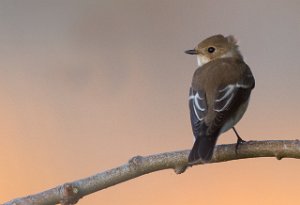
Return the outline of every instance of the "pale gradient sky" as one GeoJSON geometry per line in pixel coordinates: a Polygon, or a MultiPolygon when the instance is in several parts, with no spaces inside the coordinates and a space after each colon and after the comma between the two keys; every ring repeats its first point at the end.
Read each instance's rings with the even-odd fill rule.
{"type": "MultiPolygon", "coordinates": [[[[201,40],[211,35],[221,33],[225,35],[233,34],[239,41],[240,49],[256,78],[256,87],[252,95],[248,111],[237,127],[242,137],[247,140],[282,139],[299,139],[300,66],[298,62],[300,58],[300,2],[296,0],[255,0],[251,1],[231,0],[180,0],[105,0],[95,1],[63,0],[1,0],[0,5],[0,133],[1,140],[0,159],[0,203],[22,196],[42,191],[68,181],[72,181],[122,164],[135,155],[144,155],[191,148],[193,141],[187,103],[188,90],[193,73],[196,68],[196,59],[184,54],[184,50],[192,48],[201,40]]],[[[279,160],[266,158],[245,160],[194,167],[181,175],[177,175],[171,170],[162,171],[144,176],[83,198],[78,204],[84,205],[101,203],[106,205],[125,204],[135,205],[170,204],[176,205],[221,204],[270,204],[275,205],[284,204],[295,205],[300,203],[298,190],[300,166],[298,160],[288,159],[279,160]]],[[[235,143],[234,132],[230,131],[220,137],[219,143],[235,143]]]]}

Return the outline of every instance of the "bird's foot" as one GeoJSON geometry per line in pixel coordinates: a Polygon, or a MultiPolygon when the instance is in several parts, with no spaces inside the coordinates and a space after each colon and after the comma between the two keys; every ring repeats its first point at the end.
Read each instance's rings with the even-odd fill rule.
{"type": "Polygon", "coordinates": [[[235,148],[235,152],[237,156],[238,153],[238,151],[237,153],[239,145],[245,143],[246,141],[241,138],[235,128],[236,127],[232,127],[234,132],[235,132],[237,139],[236,147],[235,148]]]}
{"type": "Polygon", "coordinates": [[[237,142],[235,148],[235,152],[237,156],[238,153],[238,149],[239,145],[245,143],[246,141],[242,139],[242,138],[238,136],[237,139],[238,137],[237,142]]]}

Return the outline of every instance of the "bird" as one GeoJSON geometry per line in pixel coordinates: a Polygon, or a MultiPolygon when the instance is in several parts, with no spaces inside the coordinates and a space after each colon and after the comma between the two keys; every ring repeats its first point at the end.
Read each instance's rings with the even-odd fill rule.
{"type": "Polygon", "coordinates": [[[255,80],[250,68],[244,61],[234,36],[230,35],[226,37],[220,34],[207,38],[199,43],[194,49],[184,51],[186,54],[195,55],[197,58],[198,68],[195,70],[189,92],[189,103],[190,117],[192,129],[195,140],[192,148],[188,157],[188,164],[191,165],[198,163],[208,163],[212,159],[214,148],[217,142],[218,136],[232,128],[237,137],[236,150],[236,154],[239,145],[245,142],[239,135],[234,126],[238,123],[243,116],[248,106],[251,92],[255,86],[255,80]]]}

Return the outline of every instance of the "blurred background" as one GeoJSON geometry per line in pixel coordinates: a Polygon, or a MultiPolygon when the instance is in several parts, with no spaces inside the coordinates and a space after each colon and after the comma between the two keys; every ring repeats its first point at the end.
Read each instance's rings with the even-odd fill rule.
{"type": "MultiPolygon", "coordinates": [[[[250,1],[230,0],[226,1],[208,0],[155,0],[87,0],[83,1],[75,0],[1,0],[0,5],[0,156],[0,203],[22,196],[35,193],[124,164],[134,155],[146,155],[175,150],[190,149],[194,141],[191,130],[187,103],[188,91],[196,63],[195,57],[184,54],[184,50],[193,48],[200,40],[215,34],[234,35],[239,41],[240,49],[256,78],[256,87],[252,94],[249,108],[244,117],[236,127],[244,140],[291,139],[299,138],[300,67],[298,63],[300,56],[300,2],[296,0],[256,0],[250,1]]],[[[159,204],[188,205],[209,204],[213,205],[252,204],[299,204],[300,161],[292,159],[259,158],[193,167],[181,175],[177,175],[171,170],[156,172],[115,186],[83,198],[78,204],[84,205],[101,203],[108,205],[123,204],[138,205],[159,204]]],[[[231,130],[220,137],[218,143],[236,143],[236,137],[231,130]]]]}

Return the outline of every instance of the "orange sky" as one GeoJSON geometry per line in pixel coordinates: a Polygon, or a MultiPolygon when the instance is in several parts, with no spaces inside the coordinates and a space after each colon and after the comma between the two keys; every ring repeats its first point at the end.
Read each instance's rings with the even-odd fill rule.
{"type": "MultiPolygon", "coordinates": [[[[300,3],[296,0],[240,1],[236,0],[146,1],[134,0],[120,1],[81,1],[77,0],[57,1],[7,1],[0,1],[0,135],[1,139],[0,160],[1,165],[0,180],[0,203],[22,196],[42,191],[66,182],[82,178],[121,165],[134,155],[147,155],[161,152],[191,148],[193,141],[187,103],[188,90],[193,73],[196,68],[196,59],[183,53],[184,50],[193,48],[199,41],[213,34],[235,35],[239,41],[240,49],[256,78],[256,87],[252,95],[248,112],[236,127],[244,140],[285,139],[299,139],[299,107],[300,68],[298,64],[300,43],[300,3]]],[[[84,205],[101,203],[108,205],[122,204],[139,205],[165,204],[182,205],[208,204],[213,205],[252,204],[293,205],[299,204],[298,185],[300,181],[298,177],[300,169],[299,161],[291,159],[277,160],[272,158],[243,160],[195,167],[178,176],[171,170],[156,172],[104,190],[84,198],[78,203],[84,205]]],[[[236,141],[233,131],[220,136],[219,143],[232,143],[236,141]]]]}

